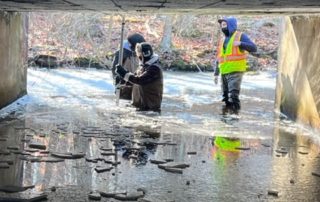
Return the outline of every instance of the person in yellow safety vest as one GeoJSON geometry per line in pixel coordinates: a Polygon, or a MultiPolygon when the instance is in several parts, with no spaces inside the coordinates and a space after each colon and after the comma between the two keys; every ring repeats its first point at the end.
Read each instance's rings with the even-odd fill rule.
{"type": "Polygon", "coordinates": [[[215,71],[214,76],[215,76],[214,81],[216,85],[218,82],[218,77],[221,72],[221,81],[223,97],[222,101],[226,103],[225,108],[227,109],[231,109],[233,113],[237,114],[241,107],[239,97],[241,84],[243,75],[247,68],[247,52],[256,52],[257,48],[255,44],[251,41],[247,35],[237,30],[237,20],[231,16],[227,18],[219,19],[218,21],[220,25],[222,31],[224,35],[224,40],[220,41],[217,51],[217,59],[215,71]]]}

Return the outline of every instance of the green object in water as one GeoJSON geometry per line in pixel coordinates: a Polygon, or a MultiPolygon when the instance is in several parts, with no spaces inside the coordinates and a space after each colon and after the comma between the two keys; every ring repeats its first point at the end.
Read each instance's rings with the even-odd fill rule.
{"type": "Polygon", "coordinates": [[[235,148],[242,146],[241,145],[240,139],[236,138],[220,137],[216,137],[214,141],[214,143],[218,148],[228,151],[239,151],[235,148]]]}

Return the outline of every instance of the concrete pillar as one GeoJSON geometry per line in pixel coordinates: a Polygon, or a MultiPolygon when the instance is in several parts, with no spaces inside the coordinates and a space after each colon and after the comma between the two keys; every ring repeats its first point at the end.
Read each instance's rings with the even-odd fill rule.
{"type": "Polygon", "coordinates": [[[279,52],[279,74],[277,82],[276,103],[276,108],[293,119],[310,125],[313,127],[320,128],[320,120],[319,116],[320,108],[320,16],[310,15],[308,16],[294,16],[284,17],[281,41],[279,52]]]}
{"type": "Polygon", "coordinates": [[[14,101],[18,98],[26,94],[26,78],[27,68],[26,64],[27,56],[27,15],[15,12],[0,12],[0,78],[0,109],[14,101]]]}

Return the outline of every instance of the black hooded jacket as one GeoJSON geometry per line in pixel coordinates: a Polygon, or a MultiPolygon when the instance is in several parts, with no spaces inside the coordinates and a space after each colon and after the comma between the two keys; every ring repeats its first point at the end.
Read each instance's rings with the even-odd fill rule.
{"type": "MultiPolygon", "coordinates": [[[[127,59],[129,59],[136,60],[135,49],[136,44],[139,43],[145,42],[145,41],[144,37],[140,34],[139,33],[136,33],[132,34],[127,37],[127,41],[129,42],[129,46],[124,45],[123,52],[123,59],[122,64],[126,64],[127,59]]],[[[114,79],[118,79],[116,78],[117,76],[115,72],[116,66],[118,63],[119,65],[120,50],[117,50],[114,55],[113,61],[112,64],[112,74],[114,79]]],[[[127,70],[133,73],[134,73],[138,66],[134,67],[129,67],[129,68],[124,65],[123,65],[127,70]]],[[[114,82],[116,83],[116,84],[121,81],[119,80],[114,82]]]]}

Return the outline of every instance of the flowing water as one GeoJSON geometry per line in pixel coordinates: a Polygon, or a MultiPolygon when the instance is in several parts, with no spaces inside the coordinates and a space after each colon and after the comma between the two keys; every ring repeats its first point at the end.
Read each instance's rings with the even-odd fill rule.
{"type": "MultiPolygon", "coordinates": [[[[184,73],[164,72],[164,96],[161,114],[149,112],[137,112],[129,106],[129,102],[121,100],[120,105],[116,107],[111,72],[107,71],[68,69],[51,70],[28,69],[28,94],[0,112],[0,190],[4,187],[35,185],[33,189],[25,191],[27,195],[42,192],[47,193],[49,201],[89,201],[88,194],[93,190],[111,193],[136,193],[139,188],[145,190],[144,199],[151,201],[193,201],[197,202],[218,201],[320,201],[320,160],[319,137],[316,132],[290,121],[284,116],[274,111],[276,72],[262,72],[256,75],[245,75],[241,93],[242,109],[239,116],[223,115],[220,86],[213,83],[212,73],[184,73]],[[179,170],[183,174],[169,172],[160,168],[149,160],[164,160],[188,164],[189,167],[179,170]],[[85,154],[79,158],[54,158],[56,152],[63,153],[85,154]],[[59,162],[37,162],[41,159],[62,160],[59,162]],[[99,172],[95,171],[99,168],[109,167],[111,171],[99,172]],[[45,152],[29,149],[30,147],[44,147],[45,152]]],[[[16,196],[25,197],[22,193],[9,194],[0,191],[0,199],[16,196]]],[[[103,197],[100,201],[117,201],[116,199],[103,197]]]]}

